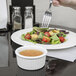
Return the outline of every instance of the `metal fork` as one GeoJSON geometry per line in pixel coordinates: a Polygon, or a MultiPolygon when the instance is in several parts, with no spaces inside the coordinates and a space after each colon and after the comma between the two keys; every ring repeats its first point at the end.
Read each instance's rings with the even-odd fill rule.
{"type": "Polygon", "coordinates": [[[52,13],[50,7],[51,9],[52,1],[53,0],[50,0],[50,2],[49,9],[45,11],[45,14],[44,14],[41,27],[46,28],[48,28],[52,17],[52,13]]]}

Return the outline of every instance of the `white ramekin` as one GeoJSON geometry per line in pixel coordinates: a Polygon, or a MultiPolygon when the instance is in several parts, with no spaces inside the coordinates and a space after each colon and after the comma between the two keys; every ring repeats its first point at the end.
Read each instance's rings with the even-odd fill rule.
{"type": "Polygon", "coordinates": [[[31,70],[36,70],[42,68],[45,64],[46,57],[47,51],[46,49],[38,46],[24,46],[17,48],[15,52],[17,58],[17,62],[18,66],[22,68],[22,69],[31,70]],[[19,54],[20,51],[27,50],[25,49],[30,49],[39,50],[43,52],[43,54],[42,55],[33,57],[23,56],[19,54]]]}

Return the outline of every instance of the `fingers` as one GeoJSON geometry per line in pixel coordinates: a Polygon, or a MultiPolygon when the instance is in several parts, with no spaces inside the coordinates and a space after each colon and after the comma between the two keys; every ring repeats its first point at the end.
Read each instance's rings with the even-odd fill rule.
{"type": "Polygon", "coordinates": [[[76,0],[53,0],[53,5],[56,6],[63,5],[61,6],[72,7],[75,5],[76,8],[76,0]]]}
{"type": "Polygon", "coordinates": [[[55,6],[59,6],[60,5],[58,0],[53,0],[53,5],[55,6]]]}

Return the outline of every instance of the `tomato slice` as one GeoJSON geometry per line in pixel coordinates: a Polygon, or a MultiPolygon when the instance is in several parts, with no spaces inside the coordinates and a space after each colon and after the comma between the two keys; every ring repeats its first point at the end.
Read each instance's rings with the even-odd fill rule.
{"type": "Polygon", "coordinates": [[[65,39],[64,37],[59,37],[59,38],[62,43],[66,40],[65,39]]]}
{"type": "Polygon", "coordinates": [[[29,33],[25,35],[25,39],[31,39],[31,35],[29,33]]]}
{"type": "Polygon", "coordinates": [[[43,38],[42,41],[47,42],[48,42],[46,38],[43,38]]]}
{"type": "Polygon", "coordinates": [[[44,34],[49,37],[50,37],[50,33],[49,32],[45,32],[44,34]]]}
{"type": "Polygon", "coordinates": [[[48,37],[44,36],[42,40],[44,42],[50,42],[51,39],[48,37]]]}

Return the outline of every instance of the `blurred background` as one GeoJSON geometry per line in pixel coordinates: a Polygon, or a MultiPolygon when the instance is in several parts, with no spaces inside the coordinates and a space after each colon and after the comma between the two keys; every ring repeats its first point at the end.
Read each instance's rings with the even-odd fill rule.
{"type": "MultiPolygon", "coordinates": [[[[49,23],[51,24],[59,26],[63,26],[71,28],[76,28],[76,10],[73,9],[68,7],[64,7],[60,6],[61,7],[56,7],[52,6],[52,10],[53,14],[52,21],[49,23]]],[[[37,22],[41,23],[42,21],[42,20],[45,10],[47,10],[49,6],[49,0],[34,0],[34,4],[36,7],[36,22],[37,22]]],[[[8,7],[8,9],[10,4],[11,6],[11,0],[7,0],[8,7]]],[[[8,11],[8,23],[10,19],[9,18],[9,8],[8,11]]]]}

